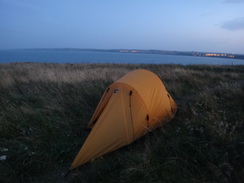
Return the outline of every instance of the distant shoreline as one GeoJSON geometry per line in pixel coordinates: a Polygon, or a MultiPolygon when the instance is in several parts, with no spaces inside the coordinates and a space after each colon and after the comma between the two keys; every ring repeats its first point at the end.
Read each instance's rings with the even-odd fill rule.
{"type": "Polygon", "coordinates": [[[101,52],[109,52],[126,53],[130,53],[149,54],[153,54],[172,55],[186,56],[205,57],[225,58],[237,59],[241,59],[244,60],[244,54],[234,54],[219,52],[208,52],[188,51],[177,51],[157,50],[153,50],[133,49],[102,49],[82,48],[29,48],[26,49],[8,49],[11,50],[48,50],[67,51],[82,51],[101,52]]]}

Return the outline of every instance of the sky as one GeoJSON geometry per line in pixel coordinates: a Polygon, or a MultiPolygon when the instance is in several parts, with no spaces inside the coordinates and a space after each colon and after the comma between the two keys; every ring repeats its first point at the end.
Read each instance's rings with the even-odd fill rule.
{"type": "Polygon", "coordinates": [[[192,51],[215,52],[240,54],[244,54],[244,0],[115,0],[9,0],[0,0],[0,49],[45,48],[84,48],[107,49],[150,49],[176,51],[192,51]]]}

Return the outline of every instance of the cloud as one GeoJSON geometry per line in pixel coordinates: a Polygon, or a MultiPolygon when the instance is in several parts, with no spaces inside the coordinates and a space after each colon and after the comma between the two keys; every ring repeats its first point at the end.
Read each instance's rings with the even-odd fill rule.
{"type": "Polygon", "coordinates": [[[224,22],[221,26],[223,29],[232,30],[230,31],[239,30],[244,30],[244,17],[239,17],[241,18],[236,18],[236,19],[224,22]]]}
{"type": "Polygon", "coordinates": [[[239,3],[244,3],[244,0],[226,0],[223,2],[228,3],[234,3],[232,4],[239,3]]]}

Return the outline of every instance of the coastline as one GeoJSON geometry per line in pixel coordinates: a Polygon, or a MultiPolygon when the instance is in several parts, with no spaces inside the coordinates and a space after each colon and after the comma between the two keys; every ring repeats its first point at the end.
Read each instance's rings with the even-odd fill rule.
{"type": "Polygon", "coordinates": [[[231,58],[212,56],[198,56],[194,55],[184,54],[164,54],[152,52],[143,52],[145,51],[137,52],[120,52],[120,50],[104,50],[82,49],[18,49],[16,50],[0,51],[0,63],[21,62],[29,62],[52,63],[110,63],[145,64],[175,64],[188,65],[195,64],[218,65],[244,65],[244,60],[240,59],[237,59],[237,57],[231,58]]]}

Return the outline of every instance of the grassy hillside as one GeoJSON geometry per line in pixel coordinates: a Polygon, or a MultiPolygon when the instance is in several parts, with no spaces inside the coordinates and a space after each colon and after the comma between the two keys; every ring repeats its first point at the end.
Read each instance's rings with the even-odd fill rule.
{"type": "Polygon", "coordinates": [[[13,63],[9,64],[0,64],[0,182],[114,182],[226,182],[242,182],[244,178],[244,135],[243,131],[244,107],[244,66],[217,66],[145,65],[113,64],[52,64],[30,63],[13,63]],[[106,87],[129,71],[139,68],[143,68],[153,71],[161,78],[169,92],[175,100],[179,107],[177,115],[171,122],[143,137],[130,145],[95,160],[71,172],[65,180],[62,175],[66,172],[85,139],[88,133],[85,128],[106,87]]]}

